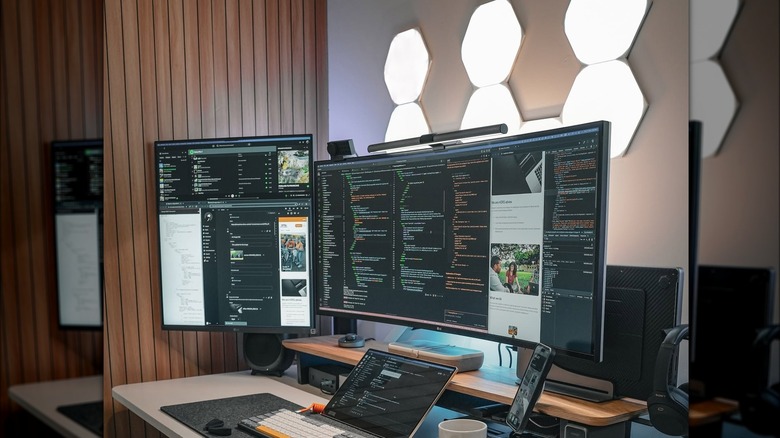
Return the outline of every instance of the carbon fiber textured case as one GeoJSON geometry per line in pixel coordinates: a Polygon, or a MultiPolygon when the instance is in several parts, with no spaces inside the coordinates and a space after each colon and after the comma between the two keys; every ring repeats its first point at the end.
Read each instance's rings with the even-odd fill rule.
{"type": "MultiPolygon", "coordinates": [[[[625,397],[646,400],[652,391],[653,375],[657,353],[664,338],[664,331],[680,323],[683,277],[682,268],[658,268],[609,265],[607,269],[606,280],[604,336],[604,358],[602,362],[596,363],[581,359],[564,356],[557,357],[555,361],[556,366],[577,374],[611,382],[615,386],[611,398],[625,397]]],[[[589,385],[569,376],[564,377],[552,370],[547,381],[553,380],[576,386],[589,385]]]]}

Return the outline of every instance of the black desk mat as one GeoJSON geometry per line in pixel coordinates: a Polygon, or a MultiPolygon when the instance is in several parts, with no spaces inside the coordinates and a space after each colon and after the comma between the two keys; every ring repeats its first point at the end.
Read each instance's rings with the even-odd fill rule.
{"type": "Polygon", "coordinates": [[[240,420],[282,408],[295,409],[300,409],[301,406],[269,393],[260,393],[251,395],[164,406],[159,409],[205,437],[215,437],[203,430],[206,423],[215,418],[224,421],[224,426],[232,429],[232,437],[250,437],[251,435],[235,428],[240,420]]]}
{"type": "Polygon", "coordinates": [[[97,436],[103,436],[103,400],[69,405],[58,406],[57,411],[94,433],[97,436]]]}

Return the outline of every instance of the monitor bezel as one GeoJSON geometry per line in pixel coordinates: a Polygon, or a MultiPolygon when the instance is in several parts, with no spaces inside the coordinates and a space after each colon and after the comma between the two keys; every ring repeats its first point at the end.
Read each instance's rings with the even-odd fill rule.
{"type": "MultiPolygon", "coordinates": [[[[509,143],[523,143],[531,140],[540,141],[564,134],[585,130],[598,129],[600,133],[599,156],[597,162],[597,172],[599,177],[597,193],[597,209],[600,213],[595,227],[599,241],[596,246],[594,260],[599,269],[594,273],[593,292],[594,305],[592,315],[591,335],[592,345],[590,354],[554,346],[556,354],[599,362],[603,359],[603,336],[606,278],[606,253],[609,187],[610,139],[611,122],[601,120],[581,124],[530,133],[526,133],[452,145],[435,145],[428,150],[393,153],[380,153],[337,161],[329,160],[315,161],[313,170],[314,190],[314,209],[319,212],[319,202],[317,176],[322,166],[330,164],[355,164],[380,162],[384,160],[408,157],[436,156],[443,151],[454,150],[496,148],[509,143]]],[[[459,335],[496,342],[523,348],[534,348],[538,342],[524,339],[507,337],[488,333],[456,328],[427,321],[412,320],[388,315],[379,316],[320,307],[319,294],[315,305],[317,314],[339,318],[348,318],[403,326],[459,335]]],[[[316,242],[320,242],[318,221],[320,217],[315,214],[314,230],[316,242]]],[[[321,283],[318,265],[314,281],[318,294],[321,283]]],[[[318,255],[314,254],[316,266],[318,255]]]]}
{"type": "MultiPolygon", "coordinates": [[[[202,144],[259,141],[269,142],[299,138],[309,141],[310,148],[309,161],[310,176],[313,166],[316,147],[313,134],[309,133],[296,134],[266,135],[260,135],[233,137],[218,137],[210,138],[158,140],[153,142],[151,152],[155,175],[154,183],[155,200],[156,235],[157,279],[156,285],[160,291],[156,294],[160,302],[161,313],[164,304],[162,284],[162,261],[160,255],[160,232],[159,215],[160,197],[159,184],[155,183],[160,179],[158,161],[158,147],[165,145],[195,145],[202,144]]],[[[160,326],[163,331],[184,331],[234,333],[282,334],[303,335],[310,335],[316,331],[316,294],[310,286],[308,295],[309,303],[310,324],[306,326],[233,326],[221,324],[193,325],[182,325],[166,324],[162,314],[160,316],[160,326]]],[[[310,210],[308,225],[309,238],[313,239],[314,208],[313,189],[309,192],[310,210]]],[[[313,251],[309,251],[307,263],[312,267],[309,278],[312,284],[314,282],[313,251]]]]}
{"type": "MultiPolygon", "coordinates": [[[[72,148],[89,149],[98,147],[104,151],[104,140],[99,138],[86,139],[55,140],[49,143],[47,156],[49,173],[51,179],[48,186],[51,191],[50,199],[52,215],[52,223],[51,227],[54,247],[54,282],[56,294],[57,310],[57,323],[60,330],[86,331],[98,331],[103,330],[104,322],[103,312],[105,288],[104,279],[104,250],[102,242],[102,237],[103,223],[98,223],[99,260],[100,304],[100,323],[91,325],[85,324],[71,324],[63,322],[62,307],[63,301],[62,292],[59,286],[60,269],[57,259],[57,244],[56,221],[57,208],[56,193],[56,167],[55,152],[64,148],[72,148]]],[[[102,199],[100,209],[103,210],[102,199]]]]}

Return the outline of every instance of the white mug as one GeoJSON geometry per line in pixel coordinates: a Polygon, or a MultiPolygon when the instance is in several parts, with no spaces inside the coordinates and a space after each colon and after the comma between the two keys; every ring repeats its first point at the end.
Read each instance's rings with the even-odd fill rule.
{"type": "Polygon", "coordinates": [[[487,438],[487,424],[481,421],[472,419],[453,419],[440,422],[438,426],[438,438],[487,438]]]}

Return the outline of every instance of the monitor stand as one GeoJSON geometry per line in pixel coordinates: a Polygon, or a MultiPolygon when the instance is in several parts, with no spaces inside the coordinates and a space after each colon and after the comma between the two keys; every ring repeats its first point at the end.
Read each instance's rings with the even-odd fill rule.
{"type": "Polygon", "coordinates": [[[457,367],[458,372],[472,371],[480,368],[484,361],[484,353],[479,350],[472,349],[421,339],[392,342],[388,344],[388,351],[408,357],[412,357],[457,367]]]}
{"type": "MultiPolygon", "coordinates": [[[[568,371],[557,366],[553,365],[547,376],[544,390],[570,396],[590,401],[599,402],[615,399],[614,383],[606,380],[582,375],[568,371]]],[[[517,383],[519,383],[525,369],[531,358],[533,351],[532,349],[518,348],[517,383]]]]}

